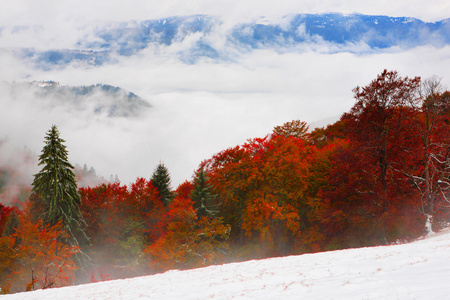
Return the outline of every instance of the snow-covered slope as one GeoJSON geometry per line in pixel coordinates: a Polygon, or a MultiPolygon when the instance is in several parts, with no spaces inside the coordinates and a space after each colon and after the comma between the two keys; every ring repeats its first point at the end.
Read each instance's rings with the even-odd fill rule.
{"type": "Polygon", "coordinates": [[[448,281],[450,274],[450,231],[448,230],[428,238],[407,244],[346,250],[245,262],[185,271],[170,271],[163,274],[70,287],[37,291],[5,296],[1,299],[113,299],[448,299],[450,294],[450,285],[448,281]]]}

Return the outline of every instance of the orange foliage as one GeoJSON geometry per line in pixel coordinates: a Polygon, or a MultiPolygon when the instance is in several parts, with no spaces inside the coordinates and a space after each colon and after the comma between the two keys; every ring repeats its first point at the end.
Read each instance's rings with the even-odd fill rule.
{"type": "Polygon", "coordinates": [[[14,234],[0,238],[0,257],[1,257],[0,274],[2,283],[7,286],[10,292],[16,292],[65,286],[72,284],[75,278],[74,273],[77,267],[73,260],[73,256],[80,250],[75,246],[70,246],[61,242],[67,236],[64,234],[60,224],[50,227],[43,225],[41,220],[34,224],[30,222],[30,218],[28,214],[24,214],[19,217],[20,224],[16,229],[14,234]]]}
{"type": "Polygon", "coordinates": [[[156,271],[163,271],[171,269],[186,269],[205,266],[221,262],[224,256],[224,252],[228,247],[226,241],[228,237],[229,230],[228,226],[223,225],[221,220],[204,217],[198,221],[196,213],[192,206],[193,204],[190,199],[182,197],[176,197],[169,205],[166,219],[167,225],[165,234],[154,243],[146,248],[145,251],[150,257],[150,268],[156,271]]]}
{"type": "MultiPolygon", "coordinates": [[[[225,221],[232,226],[232,241],[242,246],[244,234],[250,242],[250,240],[264,246],[263,252],[272,255],[280,255],[292,253],[295,242],[305,224],[301,216],[302,211],[305,207],[305,195],[310,164],[315,151],[313,147],[305,145],[304,141],[293,136],[283,137],[285,136],[274,136],[251,140],[243,146],[226,150],[220,153],[207,162],[208,174],[215,189],[218,193],[218,199],[221,204],[221,211],[225,221]]],[[[255,256],[259,256],[256,251],[252,251],[255,256]]],[[[242,254],[245,258],[247,254],[242,254]]]]}

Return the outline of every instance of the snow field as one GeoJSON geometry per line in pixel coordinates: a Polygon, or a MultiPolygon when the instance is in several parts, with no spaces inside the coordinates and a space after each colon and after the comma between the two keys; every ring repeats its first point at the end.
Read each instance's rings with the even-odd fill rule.
{"type": "Polygon", "coordinates": [[[344,250],[236,263],[183,271],[174,270],[161,274],[68,287],[1,296],[0,299],[10,300],[17,299],[25,300],[38,299],[85,299],[89,300],[106,299],[259,299],[450,299],[450,285],[447,280],[450,276],[450,229],[429,237],[407,244],[344,250]]]}

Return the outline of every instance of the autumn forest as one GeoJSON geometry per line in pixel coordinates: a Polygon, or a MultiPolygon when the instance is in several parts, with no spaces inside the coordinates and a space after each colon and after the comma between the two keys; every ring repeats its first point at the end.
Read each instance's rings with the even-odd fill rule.
{"type": "Polygon", "coordinates": [[[171,187],[170,170],[161,162],[147,178],[139,178],[128,186],[118,182],[78,188],[72,166],[68,161],[68,153],[55,125],[49,130],[39,163],[41,170],[35,177],[28,197],[15,205],[0,204],[0,284],[2,294],[158,273],[172,269],[187,269],[230,262],[358,247],[406,242],[447,226],[450,218],[450,92],[445,90],[437,77],[427,79],[403,77],[396,71],[383,70],[371,83],[354,89],[354,106],[335,123],[323,128],[310,129],[305,121],[294,120],[275,127],[266,136],[254,138],[241,145],[228,148],[201,162],[191,178],[175,188],[171,187]]]}

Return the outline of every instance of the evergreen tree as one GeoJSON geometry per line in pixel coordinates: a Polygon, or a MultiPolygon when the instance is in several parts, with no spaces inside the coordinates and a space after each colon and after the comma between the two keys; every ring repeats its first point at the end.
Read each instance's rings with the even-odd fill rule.
{"type": "Polygon", "coordinates": [[[5,228],[3,234],[3,236],[9,236],[15,233],[16,229],[19,225],[19,218],[16,211],[14,209],[10,214],[6,223],[5,228]]]}
{"type": "Polygon", "coordinates": [[[156,187],[159,192],[159,197],[163,204],[167,206],[173,198],[173,193],[171,190],[170,184],[171,182],[170,175],[168,170],[163,163],[159,163],[152,175],[151,182],[152,180],[152,184],[156,187]]]}
{"type": "Polygon", "coordinates": [[[191,199],[194,203],[193,208],[197,210],[198,220],[205,216],[214,217],[218,212],[218,205],[214,203],[217,196],[218,195],[212,194],[212,186],[209,182],[209,179],[207,175],[204,170],[203,164],[195,174],[194,179],[194,188],[191,194],[191,199]]]}
{"type": "Polygon", "coordinates": [[[80,204],[80,196],[77,189],[76,178],[73,171],[74,167],[68,162],[68,152],[64,143],[66,141],[61,138],[57,126],[53,125],[45,138],[45,145],[39,158],[39,166],[43,165],[42,170],[34,176],[34,180],[32,184],[32,195],[29,199],[33,202],[32,209],[33,213],[38,219],[42,219],[44,225],[49,225],[53,226],[60,222],[63,228],[69,237],[65,242],[71,245],[78,245],[88,240],[82,228],[86,225],[79,208],[80,204]]]}

